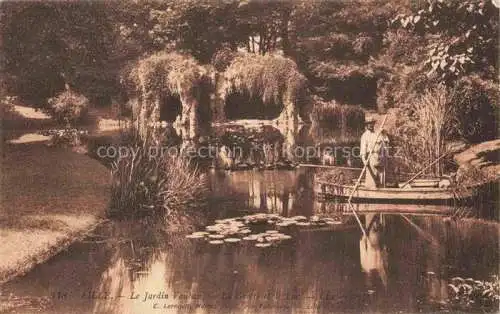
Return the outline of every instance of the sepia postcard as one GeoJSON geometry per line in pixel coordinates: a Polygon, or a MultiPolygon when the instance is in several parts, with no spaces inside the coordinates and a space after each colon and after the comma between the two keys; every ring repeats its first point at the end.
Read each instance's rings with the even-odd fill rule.
{"type": "Polygon", "coordinates": [[[87,314],[290,314],[371,313],[496,313],[500,311],[499,131],[499,0],[31,0],[0,1],[0,110],[1,114],[0,221],[0,313],[87,314]]]}

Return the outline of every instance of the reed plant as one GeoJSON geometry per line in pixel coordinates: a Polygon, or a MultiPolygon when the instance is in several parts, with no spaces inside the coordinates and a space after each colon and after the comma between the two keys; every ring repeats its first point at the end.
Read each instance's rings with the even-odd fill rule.
{"type": "MultiPolygon", "coordinates": [[[[400,161],[401,165],[409,171],[419,171],[448,151],[447,145],[453,133],[455,117],[455,111],[452,102],[453,93],[445,86],[441,84],[433,88],[429,89],[420,95],[413,97],[407,106],[401,110],[396,127],[396,134],[397,144],[402,150],[401,156],[405,156],[400,161]]],[[[438,162],[435,166],[428,171],[431,175],[438,176],[442,175],[442,162],[438,162]]]]}
{"type": "Polygon", "coordinates": [[[202,202],[206,195],[206,178],[196,167],[191,164],[190,160],[175,154],[168,154],[164,156],[151,156],[148,145],[144,144],[134,146],[134,152],[113,162],[112,167],[112,180],[111,203],[109,214],[115,217],[152,217],[163,218],[167,221],[179,219],[173,218],[180,212],[194,208],[202,202]]]}

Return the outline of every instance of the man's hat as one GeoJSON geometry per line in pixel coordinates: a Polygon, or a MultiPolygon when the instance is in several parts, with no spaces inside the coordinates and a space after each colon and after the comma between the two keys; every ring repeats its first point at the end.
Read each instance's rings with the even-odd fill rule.
{"type": "Polygon", "coordinates": [[[366,118],[365,119],[365,124],[375,124],[376,121],[375,120],[373,117],[368,117],[366,118]]]}

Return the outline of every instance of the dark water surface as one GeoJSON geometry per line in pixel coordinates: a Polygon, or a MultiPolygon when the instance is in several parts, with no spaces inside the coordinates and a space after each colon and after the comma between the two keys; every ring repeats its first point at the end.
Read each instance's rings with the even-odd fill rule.
{"type": "Polygon", "coordinates": [[[364,225],[369,229],[368,238],[363,237],[354,219],[340,208],[315,202],[311,193],[312,170],[282,171],[251,171],[213,172],[209,175],[212,195],[210,224],[214,219],[260,212],[275,213],[285,216],[303,215],[308,216],[341,217],[343,224],[330,228],[309,228],[291,231],[292,239],[276,247],[262,248],[243,242],[217,246],[186,238],[184,233],[163,233],[153,224],[144,225],[139,222],[110,222],[99,228],[89,238],[77,243],[26,275],[2,286],[2,307],[8,312],[25,313],[261,313],[412,312],[438,310],[441,302],[448,298],[447,285],[451,277],[457,276],[487,279],[498,272],[498,223],[476,219],[450,220],[443,216],[408,215],[372,213],[361,215],[364,225]]]}
{"type": "MultiPolygon", "coordinates": [[[[27,274],[1,286],[0,312],[17,313],[258,313],[428,312],[443,309],[442,304],[448,297],[448,282],[455,276],[485,280],[498,273],[499,226],[497,222],[478,219],[451,219],[443,215],[394,214],[394,205],[356,205],[356,210],[365,211],[360,217],[369,234],[365,238],[346,205],[315,201],[312,189],[315,171],[309,167],[293,170],[260,170],[230,171],[207,169],[211,197],[203,216],[203,222],[194,227],[197,231],[219,219],[258,213],[270,213],[288,217],[299,215],[329,217],[341,223],[333,226],[287,229],[292,239],[268,248],[259,248],[247,241],[217,245],[194,239],[186,239],[186,232],[164,232],[161,223],[135,221],[109,222],[101,226],[86,239],[77,243],[27,274]]],[[[353,141],[359,135],[327,134],[312,130],[290,134],[264,127],[249,131],[235,126],[214,130],[208,139],[230,146],[235,143],[251,149],[255,143],[289,146],[356,145],[353,141]]],[[[97,147],[119,142],[114,135],[94,139],[88,146],[89,155],[93,156],[97,147]]],[[[188,143],[182,132],[165,136],[175,145],[188,143]]],[[[480,218],[479,208],[472,208],[464,212],[480,218]]],[[[265,164],[274,162],[281,157],[267,154],[265,164]]],[[[408,205],[395,205],[402,212],[416,209],[408,205]]],[[[420,212],[433,212],[435,208],[420,207],[420,212]]]]}

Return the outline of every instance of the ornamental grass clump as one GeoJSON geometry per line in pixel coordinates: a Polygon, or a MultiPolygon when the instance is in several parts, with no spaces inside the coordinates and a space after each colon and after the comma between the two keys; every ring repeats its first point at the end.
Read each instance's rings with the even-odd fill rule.
{"type": "Polygon", "coordinates": [[[165,156],[152,156],[147,144],[130,149],[132,153],[115,161],[112,166],[112,180],[111,203],[109,214],[114,217],[142,217],[149,216],[164,218],[167,222],[178,213],[184,210],[192,209],[198,205],[204,200],[206,191],[205,178],[187,159],[170,153],[165,156]]]}
{"type": "MultiPolygon", "coordinates": [[[[397,145],[401,150],[401,155],[405,158],[400,160],[401,165],[406,171],[415,172],[420,170],[447,152],[447,143],[451,140],[451,136],[456,128],[455,119],[456,115],[452,101],[453,97],[453,92],[447,89],[443,84],[437,86],[429,89],[420,95],[417,95],[410,99],[409,103],[402,108],[396,123],[396,137],[397,145]]],[[[433,168],[429,169],[428,173],[437,176],[441,176],[443,171],[442,162],[438,162],[433,168]]]]}

